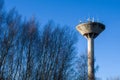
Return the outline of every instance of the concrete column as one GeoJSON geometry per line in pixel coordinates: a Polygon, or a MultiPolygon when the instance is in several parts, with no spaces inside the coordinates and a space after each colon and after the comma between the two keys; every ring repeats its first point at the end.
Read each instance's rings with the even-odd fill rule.
{"type": "Polygon", "coordinates": [[[94,69],[94,39],[92,38],[88,38],[88,80],[95,80],[94,69]]]}

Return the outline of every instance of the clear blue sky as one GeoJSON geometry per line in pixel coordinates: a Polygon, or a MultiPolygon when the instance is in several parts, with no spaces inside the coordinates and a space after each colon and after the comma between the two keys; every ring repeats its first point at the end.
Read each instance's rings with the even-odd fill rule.
{"type": "MultiPolygon", "coordinates": [[[[106,30],[99,35],[95,40],[95,52],[96,64],[98,64],[100,68],[99,69],[96,75],[104,80],[108,77],[115,76],[119,76],[120,78],[120,0],[5,0],[5,6],[7,10],[12,9],[10,8],[16,7],[16,8],[20,14],[27,18],[33,15],[35,15],[41,24],[44,24],[48,22],[48,20],[54,20],[56,24],[57,23],[58,23],[62,25],[68,25],[74,27],[78,24],[80,20],[84,21],[87,20],[88,17],[93,17],[106,25],[106,30]]],[[[82,53],[87,49],[87,42],[85,38],[78,33],[80,40],[78,44],[79,45],[78,48],[79,52],[82,53]]]]}

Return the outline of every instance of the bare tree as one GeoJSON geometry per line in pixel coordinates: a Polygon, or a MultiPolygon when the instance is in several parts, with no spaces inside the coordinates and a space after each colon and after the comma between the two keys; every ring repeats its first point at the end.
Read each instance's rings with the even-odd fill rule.
{"type": "Polygon", "coordinates": [[[78,68],[77,72],[78,70],[78,76],[77,80],[87,80],[87,57],[84,53],[83,55],[80,55],[77,61],[77,70],[78,68]]]}
{"type": "MultiPolygon", "coordinates": [[[[34,17],[28,20],[23,21],[17,11],[14,9],[11,10],[4,15],[4,12],[2,12],[2,8],[4,8],[0,5],[1,6],[0,9],[0,79],[9,80],[68,80],[73,79],[71,80],[76,80],[78,76],[76,76],[75,66],[72,64],[75,64],[75,60],[76,52],[75,45],[77,41],[77,38],[75,32],[71,29],[73,28],[65,26],[63,27],[59,26],[54,24],[55,23],[49,23],[43,27],[40,27],[40,26],[34,17]],[[71,72],[74,76],[75,77],[71,76],[71,72]],[[2,30],[2,34],[1,32],[2,30]]],[[[85,56],[81,56],[80,61],[78,62],[82,63],[77,66],[83,66],[79,68],[80,76],[82,78],[86,78],[86,58],[85,56]]],[[[0,0],[0,4],[2,4],[1,2],[0,0]]]]}
{"type": "MultiPolygon", "coordinates": [[[[15,43],[14,45],[15,42],[15,39],[17,31],[16,27],[15,29],[16,25],[18,25],[18,22],[17,21],[19,20],[17,15],[12,14],[13,10],[11,10],[5,17],[5,19],[3,23],[5,24],[1,26],[4,28],[2,28],[2,32],[3,32],[1,35],[1,41],[0,39],[1,42],[0,47],[1,45],[0,56],[0,67],[1,71],[0,72],[1,76],[5,76],[3,74],[6,70],[7,72],[8,67],[7,69],[7,64],[10,64],[6,61],[8,60],[9,61],[8,59],[10,59],[11,62],[11,59],[7,57],[10,57],[11,54],[13,56],[12,50],[14,50],[15,45],[14,47],[15,43]]],[[[7,73],[4,74],[7,75],[7,73]]],[[[8,74],[11,75],[11,74],[12,73],[8,74]]],[[[12,72],[12,69],[11,70],[12,72]]]]}
{"type": "Polygon", "coordinates": [[[39,52],[37,55],[39,60],[38,61],[37,76],[38,78],[38,75],[42,75],[37,79],[44,80],[66,80],[67,78],[67,71],[70,65],[70,63],[72,60],[73,55],[74,51],[74,46],[75,42],[73,37],[73,33],[71,32],[69,31],[71,30],[66,30],[66,28],[61,28],[57,27],[53,28],[51,27],[55,27],[51,25],[53,24],[48,24],[44,29],[42,36],[41,34],[40,44],[38,46],[40,47],[39,52]],[[71,37],[71,38],[69,37],[70,35],[71,37]]]}

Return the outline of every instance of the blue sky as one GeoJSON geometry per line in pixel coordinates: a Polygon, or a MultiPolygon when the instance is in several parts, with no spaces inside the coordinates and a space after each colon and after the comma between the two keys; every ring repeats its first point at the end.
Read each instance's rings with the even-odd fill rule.
{"type": "MultiPolygon", "coordinates": [[[[5,0],[5,4],[6,10],[8,10],[14,7],[16,7],[16,9],[23,17],[30,18],[34,14],[41,24],[45,24],[50,20],[56,21],[54,22],[62,25],[66,25],[74,27],[79,24],[79,22],[80,20],[84,22],[85,21],[90,17],[92,18],[93,16],[95,19],[95,20],[99,21],[106,25],[106,27],[105,31],[100,34],[95,40],[95,52],[96,64],[100,65],[99,66],[99,69],[96,75],[104,80],[108,77],[120,76],[120,35],[119,36],[120,28],[120,1],[118,0],[5,0]]],[[[78,49],[79,53],[85,53],[85,51],[87,48],[87,40],[82,36],[78,33],[79,38],[78,49]]],[[[75,28],[74,29],[75,31],[75,28]]]]}

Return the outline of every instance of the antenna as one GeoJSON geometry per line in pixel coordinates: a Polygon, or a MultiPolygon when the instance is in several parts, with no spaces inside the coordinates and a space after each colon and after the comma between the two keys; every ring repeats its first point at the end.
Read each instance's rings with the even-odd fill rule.
{"type": "Polygon", "coordinates": [[[81,19],[79,22],[80,23],[82,23],[81,19]]]}
{"type": "Polygon", "coordinates": [[[99,18],[98,17],[96,21],[99,22],[99,18]]]}
{"type": "Polygon", "coordinates": [[[92,22],[94,22],[94,16],[92,19],[92,22]]]}
{"type": "Polygon", "coordinates": [[[92,19],[88,18],[87,21],[90,22],[91,20],[92,19]]]}

